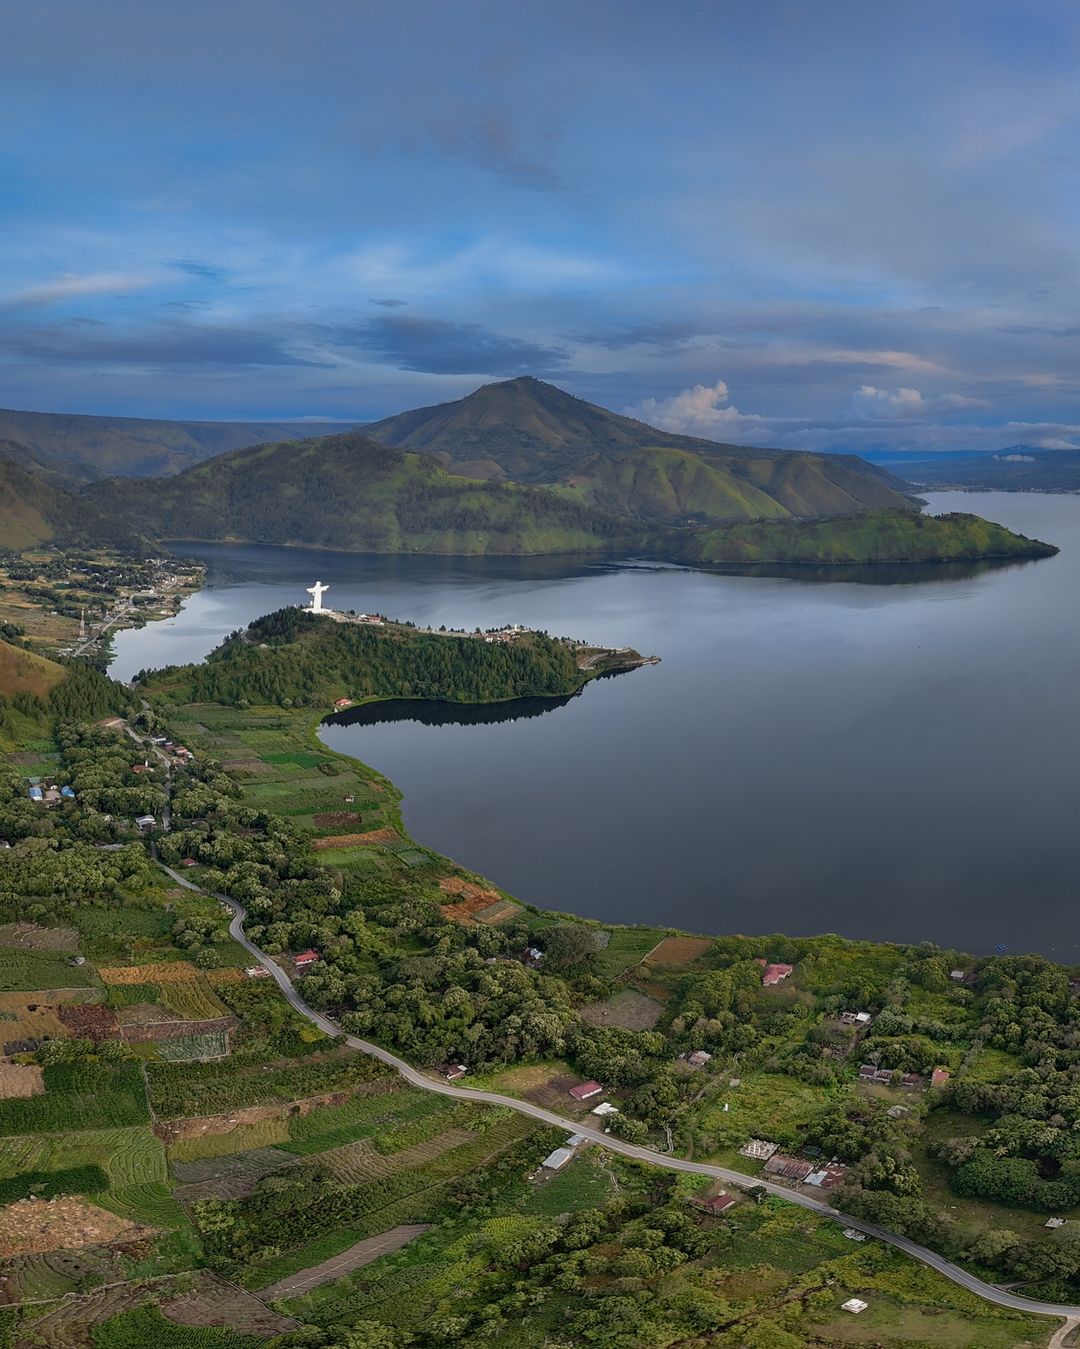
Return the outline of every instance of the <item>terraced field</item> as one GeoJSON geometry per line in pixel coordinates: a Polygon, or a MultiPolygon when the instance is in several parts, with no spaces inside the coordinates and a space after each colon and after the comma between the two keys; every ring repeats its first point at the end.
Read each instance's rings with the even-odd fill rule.
{"type": "Polygon", "coordinates": [[[474,1141],[477,1136],[464,1129],[450,1128],[429,1139],[388,1155],[376,1151],[369,1141],[362,1140],[319,1154],[319,1162],[327,1167],[335,1177],[345,1184],[353,1185],[380,1178],[401,1170],[421,1166],[449,1151],[474,1141]]]}
{"type": "Polygon", "coordinates": [[[282,1115],[247,1124],[239,1124],[225,1133],[209,1133],[182,1139],[169,1145],[168,1154],[175,1173],[182,1174],[180,1167],[207,1159],[224,1158],[289,1143],[289,1121],[282,1115]]]}
{"type": "Polygon", "coordinates": [[[227,1033],[224,1030],[157,1041],[157,1055],[159,1059],[172,1062],[203,1061],[225,1058],[229,1052],[229,1041],[227,1033]]]}

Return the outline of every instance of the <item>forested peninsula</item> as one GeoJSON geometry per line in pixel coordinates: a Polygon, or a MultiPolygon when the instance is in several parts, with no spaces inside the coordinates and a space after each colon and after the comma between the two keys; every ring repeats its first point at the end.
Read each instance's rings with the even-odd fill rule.
{"type": "Polygon", "coordinates": [[[643,662],[637,651],[599,648],[516,628],[493,633],[419,630],[404,622],[333,619],[289,606],[261,618],[223,642],[204,662],[139,674],[136,681],[148,694],[176,702],[216,702],[234,706],[266,704],[288,707],[326,707],[340,701],[354,703],[373,698],[437,699],[463,703],[485,703],[525,697],[562,697],[576,692],[597,675],[631,669],[643,662]]]}

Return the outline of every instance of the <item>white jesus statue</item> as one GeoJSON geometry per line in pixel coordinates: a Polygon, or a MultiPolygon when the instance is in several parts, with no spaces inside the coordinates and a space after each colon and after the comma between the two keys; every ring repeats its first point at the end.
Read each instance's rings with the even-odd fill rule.
{"type": "Polygon", "coordinates": [[[307,589],[307,593],[312,594],[312,602],[310,607],[312,612],[322,612],[322,596],[330,587],[320,581],[316,581],[314,585],[307,589]]]}

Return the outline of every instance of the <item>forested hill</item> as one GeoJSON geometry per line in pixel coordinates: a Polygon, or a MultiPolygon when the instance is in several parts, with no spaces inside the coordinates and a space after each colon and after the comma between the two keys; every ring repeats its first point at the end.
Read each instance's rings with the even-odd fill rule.
{"type": "MultiPolygon", "coordinates": [[[[427,698],[475,704],[531,696],[562,696],[576,692],[603,663],[586,673],[580,670],[571,645],[538,632],[525,632],[509,642],[487,642],[476,636],[422,632],[398,623],[379,625],[342,623],[295,608],[286,608],[255,621],[244,631],[233,634],[202,663],[140,674],[138,682],[147,693],[180,702],[325,707],[343,697],[357,701],[371,697],[427,698]]],[[[634,653],[621,653],[617,664],[628,667],[639,659],[634,653]]]]}
{"type": "Polygon", "coordinates": [[[139,530],[114,516],[107,506],[65,490],[38,468],[19,462],[20,447],[0,441],[0,548],[15,551],[46,544],[119,547],[140,550],[146,546],[139,530]]]}
{"type": "Polygon", "coordinates": [[[225,454],[169,479],[114,479],[90,485],[83,495],[164,539],[240,541],[321,547],[355,552],[452,554],[533,554],[571,552],[608,552],[635,546],[644,531],[630,522],[542,488],[473,481],[449,473],[430,457],[391,449],[354,432],[292,442],[262,445],[225,454]]]}

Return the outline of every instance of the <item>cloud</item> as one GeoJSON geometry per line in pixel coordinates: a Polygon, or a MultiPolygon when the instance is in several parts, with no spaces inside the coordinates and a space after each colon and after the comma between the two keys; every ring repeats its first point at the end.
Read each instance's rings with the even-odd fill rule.
{"type": "Polygon", "coordinates": [[[118,332],[104,325],[40,327],[0,334],[0,350],[24,360],[93,365],[161,368],[181,366],[222,367],[250,366],[263,367],[295,366],[318,367],[329,363],[292,349],[284,336],[262,331],[226,326],[181,325],[118,332]]]}
{"type": "Polygon", "coordinates": [[[67,299],[90,296],[127,294],[144,289],[155,283],[157,278],[145,273],[101,272],[82,275],[67,273],[52,280],[25,287],[0,299],[0,304],[6,307],[41,307],[67,299]]]}
{"type": "Polygon", "coordinates": [[[405,370],[435,374],[470,374],[500,376],[548,373],[564,368],[569,357],[564,349],[490,331],[479,324],[415,317],[387,317],[359,325],[322,330],[331,345],[359,347],[376,353],[386,362],[405,370]]]}
{"type": "Polygon", "coordinates": [[[851,398],[850,412],[857,417],[897,419],[925,417],[956,410],[984,408],[989,405],[984,400],[953,393],[927,398],[917,389],[903,386],[890,390],[883,389],[870,385],[862,385],[851,398]]]}
{"type": "Polygon", "coordinates": [[[752,414],[744,414],[730,404],[728,386],[721,378],[712,385],[697,385],[667,399],[647,398],[635,406],[624,409],[626,414],[646,423],[672,432],[715,439],[719,434],[730,435],[749,422],[759,422],[765,420],[752,414]]]}
{"type": "Polygon", "coordinates": [[[211,281],[223,281],[229,274],[225,268],[212,264],[196,258],[182,258],[171,261],[171,266],[197,279],[211,281]]]}
{"type": "Polygon", "coordinates": [[[401,299],[389,298],[371,298],[369,302],[378,306],[386,308],[395,308],[407,306],[408,302],[401,299]]]}

